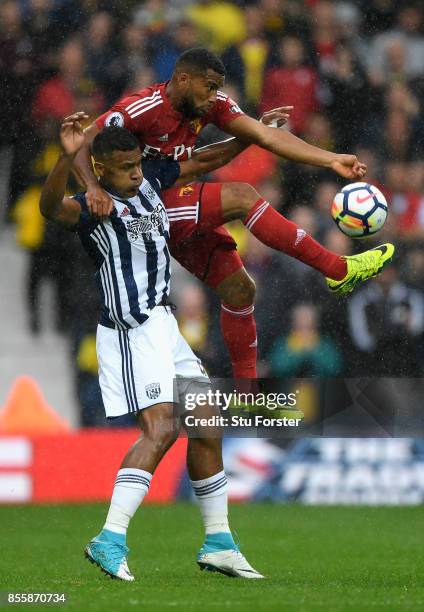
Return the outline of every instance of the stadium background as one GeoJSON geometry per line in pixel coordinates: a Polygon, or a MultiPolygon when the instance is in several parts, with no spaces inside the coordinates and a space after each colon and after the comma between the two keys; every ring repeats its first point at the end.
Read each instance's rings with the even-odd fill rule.
{"type": "MultiPolygon", "coordinates": [[[[92,120],[124,93],[170,77],[176,56],[189,47],[207,45],[222,56],[228,71],[225,90],[253,115],[282,104],[294,104],[289,129],[308,141],[338,152],[354,152],[368,164],[368,180],[383,190],[390,204],[390,217],[377,242],[393,240],[398,254],[392,267],[347,298],[329,297],[322,278],[299,262],[263,247],[238,224],[232,228],[245,264],[257,283],[256,315],[259,339],[260,375],[266,377],[422,377],[423,368],[424,292],[424,14],[421,2],[278,0],[219,2],[162,1],[6,0],[0,1],[0,200],[1,204],[0,355],[0,430],[5,434],[32,432],[34,437],[2,437],[0,445],[0,485],[2,501],[61,501],[108,498],[122,449],[135,434],[132,429],[117,431],[112,445],[109,431],[75,432],[78,427],[106,428],[97,379],[94,340],[98,302],[90,265],[72,234],[44,221],[37,212],[40,188],[58,153],[57,136],[61,118],[73,110],[86,109],[92,120]],[[106,453],[101,457],[103,474],[98,487],[92,487],[91,472],[79,483],[52,468],[64,464],[72,475],[90,448],[106,453]],[[42,430],[63,432],[60,436],[38,437],[42,430]]],[[[340,441],[337,453],[333,442],[303,440],[277,445],[266,440],[230,441],[226,449],[233,499],[293,499],[313,503],[421,503],[424,498],[422,442],[406,437],[403,441],[367,440],[340,441]],[[337,488],[349,475],[351,487],[337,488]]],[[[285,162],[253,147],[232,163],[207,179],[250,181],[272,204],[334,250],[347,254],[370,244],[350,241],[336,229],[329,215],[330,202],[341,184],[336,175],[317,169],[285,162]]],[[[231,367],[219,331],[219,302],[213,294],[174,265],[173,289],[180,329],[214,376],[229,376],[231,367]]],[[[182,468],[172,481],[158,487],[157,494],[162,501],[187,494],[183,474],[183,449],[180,445],[168,464],[182,468]]],[[[213,130],[202,136],[207,140],[215,137],[213,130]]],[[[421,387],[415,388],[415,397],[422,397],[421,387]]]]}

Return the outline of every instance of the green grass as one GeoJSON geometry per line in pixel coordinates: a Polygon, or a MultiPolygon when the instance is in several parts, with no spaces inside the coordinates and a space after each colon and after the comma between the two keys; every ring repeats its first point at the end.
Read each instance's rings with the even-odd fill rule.
{"type": "MultiPolygon", "coordinates": [[[[250,581],[199,571],[194,559],[203,539],[197,508],[189,504],[142,507],[131,525],[128,540],[131,550],[129,565],[137,580],[133,584],[111,580],[83,558],[83,547],[98,531],[105,516],[106,505],[88,505],[0,508],[0,590],[47,592],[65,592],[69,598],[66,609],[119,611],[132,609],[205,611],[232,610],[240,611],[261,610],[295,611],[324,610],[364,612],[370,610],[424,610],[424,556],[423,551],[424,509],[420,507],[402,508],[332,508],[253,504],[232,506],[231,521],[242,543],[242,550],[252,565],[267,576],[266,580],[250,581]]],[[[15,605],[10,609],[24,609],[15,605]]]]}

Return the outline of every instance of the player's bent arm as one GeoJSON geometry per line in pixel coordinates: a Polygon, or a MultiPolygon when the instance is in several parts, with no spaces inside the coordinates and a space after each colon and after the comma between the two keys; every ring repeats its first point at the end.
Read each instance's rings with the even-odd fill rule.
{"type": "Polygon", "coordinates": [[[231,138],[224,141],[207,145],[198,149],[193,152],[193,156],[188,160],[180,162],[180,178],[176,181],[176,185],[183,185],[193,180],[198,176],[212,171],[225,165],[240,153],[248,146],[235,138],[231,138]]]}
{"type": "Polygon", "coordinates": [[[275,130],[246,115],[243,115],[235,119],[227,125],[226,130],[241,141],[251,144],[254,143],[280,156],[293,161],[323,167],[331,168],[333,163],[337,160],[337,154],[330,152],[309,144],[285,130],[275,130]]]}
{"type": "MultiPolygon", "coordinates": [[[[191,159],[180,164],[180,177],[176,184],[185,184],[191,181],[197,176],[210,172],[225,165],[246,149],[252,142],[244,142],[234,137],[219,142],[210,144],[195,150],[191,159]]],[[[264,113],[259,121],[263,124],[269,126],[273,129],[278,128],[285,124],[293,107],[291,106],[285,106],[272,109],[264,113]]]]}
{"type": "Polygon", "coordinates": [[[63,153],[47,178],[42,191],[39,205],[41,214],[48,219],[56,221],[70,227],[76,225],[80,219],[81,207],[79,202],[64,195],[74,157],[63,153]]]}
{"type": "Polygon", "coordinates": [[[89,127],[84,130],[84,144],[78,152],[74,159],[72,170],[73,173],[80,184],[85,186],[87,190],[91,188],[98,189],[99,187],[98,182],[93,170],[91,159],[90,146],[95,137],[100,131],[99,127],[94,122],[89,127]]]}

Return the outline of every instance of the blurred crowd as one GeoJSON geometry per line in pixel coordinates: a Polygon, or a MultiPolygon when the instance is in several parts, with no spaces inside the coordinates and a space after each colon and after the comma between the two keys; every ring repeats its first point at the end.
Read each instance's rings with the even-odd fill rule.
{"type": "MultiPolygon", "coordinates": [[[[28,251],[27,303],[29,329],[35,334],[40,332],[39,302],[40,286],[47,279],[55,284],[56,296],[56,327],[69,336],[83,424],[102,423],[94,340],[98,301],[92,278],[93,269],[71,233],[44,222],[37,210],[41,186],[58,153],[58,127],[63,116],[75,110],[86,110],[92,120],[125,93],[170,78],[177,55],[189,48],[205,44],[221,56],[228,70],[224,89],[252,116],[279,105],[294,105],[288,128],[295,134],[312,143],[334,151],[356,153],[368,166],[367,180],[380,188],[389,200],[390,212],[386,227],[378,234],[378,243],[392,239],[398,248],[394,265],[346,299],[329,296],[322,277],[299,262],[266,248],[237,224],[232,229],[247,268],[257,283],[256,315],[259,341],[260,373],[264,376],[423,376],[424,284],[424,9],[422,1],[368,0],[254,0],[250,1],[178,0],[0,0],[0,174],[4,177],[2,213],[7,221],[16,224],[18,243],[28,251]]],[[[351,241],[339,232],[328,214],[332,200],[341,184],[337,176],[326,171],[279,160],[254,147],[206,180],[236,180],[250,182],[279,210],[340,255],[363,250],[372,243],[351,241]]],[[[219,301],[215,295],[176,268],[173,287],[181,330],[213,375],[230,375],[229,361],[219,330],[219,301]]]]}

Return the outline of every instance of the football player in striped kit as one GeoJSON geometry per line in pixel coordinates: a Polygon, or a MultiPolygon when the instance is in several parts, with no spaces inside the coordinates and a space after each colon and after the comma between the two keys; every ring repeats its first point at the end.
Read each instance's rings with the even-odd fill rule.
{"type": "MultiPolygon", "coordinates": [[[[342,257],[319,244],[301,228],[280,214],[250,185],[241,183],[194,183],[183,188],[168,188],[162,195],[172,227],[170,246],[171,253],[184,267],[217,292],[221,299],[221,329],[231,358],[234,379],[256,378],[257,341],[253,307],[255,286],[236,250],[236,244],[222,224],[238,218],[262,243],[296,258],[318,270],[326,276],[330,291],[344,293],[352,290],[356,284],[378,273],[391,258],[394,249],[392,245],[385,245],[354,256],[342,257]]],[[[179,58],[170,81],[148,87],[121,100],[94,122],[86,131],[86,142],[75,161],[76,172],[87,189],[87,204],[93,212],[108,213],[112,201],[99,186],[93,173],[89,153],[89,144],[96,134],[106,126],[119,125],[127,128],[137,136],[144,158],[182,161],[191,158],[199,132],[210,122],[240,140],[240,151],[249,144],[256,144],[280,156],[294,161],[331,169],[346,179],[361,180],[367,168],[354,156],[333,153],[308,144],[286,131],[272,129],[245,114],[235,102],[219,89],[224,85],[225,69],[221,60],[205,48],[187,50],[179,58]]]]}
{"type": "MultiPolygon", "coordinates": [[[[84,247],[95,261],[102,300],[102,308],[97,333],[97,349],[100,384],[107,418],[130,413],[135,414],[143,433],[126,454],[116,479],[109,511],[103,529],[86,547],[85,556],[109,575],[127,581],[135,580],[127,565],[126,533],[129,523],[147,492],[155,469],[163,456],[175,441],[184,422],[183,408],[178,413],[175,406],[183,404],[186,391],[204,393],[209,390],[210,381],[202,365],[179,332],[176,321],[167,303],[170,280],[170,257],[168,249],[169,223],[160,195],[161,189],[183,182],[213,168],[226,152],[226,145],[218,145],[183,162],[155,162],[141,168],[142,155],[136,138],[124,128],[110,126],[98,134],[92,144],[92,151],[101,186],[110,196],[113,206],[108,217],[99,219],[89,213],[84,192],[68,198],[64,194],[74,157],[84,142],[81,121],[87,117],[84,113],[76,113],[64,120],[61,130],[62,154],[46,181],[40,200],[40,210],[44,216],[77,231],[84,247]]],[[[199,505],[205,529],[205,540],[196,560],[201,568],[247,578],[263,578],[261,574],[252,568],[235,544],[228,523],[228,488],[222,460],[221,431],[217,425],[206,429],[190,427],[187,451],[187,468],[199,505]]],[[[200,420],[220,416],[217,407],[197,406],[191,414],[200,420]]]]}

